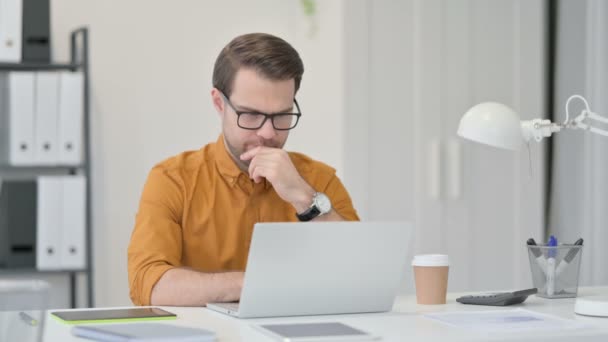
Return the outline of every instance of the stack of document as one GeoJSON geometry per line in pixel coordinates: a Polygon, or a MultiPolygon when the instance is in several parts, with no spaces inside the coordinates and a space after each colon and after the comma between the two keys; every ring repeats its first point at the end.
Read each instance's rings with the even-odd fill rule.
{"type": "Polygon", "coordinates": [[[148,341],[204,342],[217,340],[214,332],[202,329],[183,327],[169,324],[151,323],[126,323],[124,324],[98,325],[89,325],[77,326],[72,329],[73,336],[81,337],[98,341],[116,342],[131,341],[143,342],[148,341]]]}
{"type": "Polygon", "coordinates": [[[426,317],[454,327],[491,333],[511,333],[527,331],[549,331],[554,332],[568,330],[583,329],[587,327],[584,323],[549,315],[522,309],[516,309],[512,310],[480,311],[463,311],[434,313],[425,315],[426,317]]]}

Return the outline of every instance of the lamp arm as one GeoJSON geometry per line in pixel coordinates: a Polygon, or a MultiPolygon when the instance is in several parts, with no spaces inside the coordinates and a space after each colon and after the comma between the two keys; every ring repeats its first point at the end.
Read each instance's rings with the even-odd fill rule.
{"type": "Polygon", "coordinates": [[[537,119],[522,121],[521,126],[522,134],[525,141],[528,142],[533,138],[536,142],[540,142],[543,138],[551,136],[554,132],[559,132],[563,126],[558,124],[553,123],[549,120],[537,119]]]}
{"type": "Polygon", "coordinates": [[[594,133],[605,136],[608,136],[608,130],[596,127],[590,123],[583,122],[587,119],[599,121],[599,122],[608,124],[608,118],[601,116],[596,113],[585,110],[583,110],[580,115],[579,115],[568,124],[568,128],[576,129],[580,129],[587,130],[594,133]]]}
{"type": "Polygon", "coordinates": [[[608,124],[608,118],[602,116],[597,114],[597,113],[592,112],[588,112],[588,117],[591,119],[596,120],[600,122],[608,124]]]}
{"type": "Polygon", "coordinates": [[[608,124],[608,118],[602,116],[595,113],[591,111],[589,105],[587,101],[583,96],[579,95],[573,95],[568,98],[565,106],[566,112],[566,119],[562,125],[562,127],[574,129],[580,129],[587,130],[600,135],[608,136],[608,130],[596,127],[590,123],[583,122],[587,119],[591,120],[595,120],[599,122],[608,124]],[[575,119],[569,120],[569,106],[570,102],[575,99],[578,99],[582,101],[585,107],[582,111],[575,119]]]}
{"type": "Polygon", "coordinates": [[[590,110],[587,100],[582,95],[571,95],[566,102],[566,118],[564,122],[560,124],[552,123],[550,120],[536,119],[521,122],[522,135],[525,141],[528,142],[533,139],[539,143],[543,138],[551,136],[555,132],[559,132],[562,128],[587,130],[594,133],[608,137],[608,130],[597,127],[588,121],[595,120],[602,123],[608,124],[608,118],[602,116],[595,113],[590,110]],[[573,119],[570,119],[569,110],[569,104],[573,99],[578,99],[582,101],[585,107],[579,115],[573,119]]]}

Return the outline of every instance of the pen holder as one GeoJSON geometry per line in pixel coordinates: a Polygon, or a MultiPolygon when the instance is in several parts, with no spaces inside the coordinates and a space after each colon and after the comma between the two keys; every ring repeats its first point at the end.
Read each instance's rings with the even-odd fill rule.
{"type": "Polygon", "coordinates": [[[528,245],[528,252],[532,277],[534,286],[538,289],[537,296],[547,298],[565,298],[577,296],[579,273],[582,254],[582,245],[565,245],[555,246],[532,246],[528,245]]]}

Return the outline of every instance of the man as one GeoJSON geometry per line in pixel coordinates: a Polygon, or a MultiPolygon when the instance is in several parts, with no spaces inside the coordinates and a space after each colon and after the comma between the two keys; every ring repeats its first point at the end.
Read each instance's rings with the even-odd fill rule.
{"type": "Polygon", "coordinates": [[[287,152],[282,149],[291,129],[295,128],[301,115],[295,96],[299,88],[304,68],[298,53],[285,40],[266,34],[247,34],[233,39],[219,54],[214,67],[211,99],[222,123],[222,132],[217,141],[195,151],[185,152],[162,162],[152,169],[145,184],[128,251],[128,265],[131,300],[138,305],[152,305],[203,306],[210,302],[239,300],[254,222],[359,220],[348,194],[332,168],[298,153],[287,152]]]}

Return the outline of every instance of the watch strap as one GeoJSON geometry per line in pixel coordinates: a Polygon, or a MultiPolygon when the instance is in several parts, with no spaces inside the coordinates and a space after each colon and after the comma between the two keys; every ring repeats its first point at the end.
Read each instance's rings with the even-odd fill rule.
{"type": "Polygon", "coordinates": [[[295,213],[299,221],[306,222],[311,220],[320,215],[320,211],[315,204],[312,206],[307,209],[307,210],[300,214],[295,213]]]}

